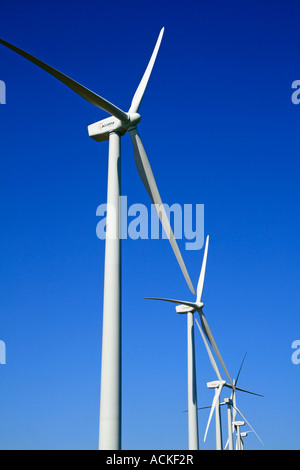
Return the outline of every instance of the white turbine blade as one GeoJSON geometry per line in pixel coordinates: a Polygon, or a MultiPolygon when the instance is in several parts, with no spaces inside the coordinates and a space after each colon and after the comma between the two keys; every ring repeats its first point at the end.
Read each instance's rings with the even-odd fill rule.
{"type": "Polygon", "coordinates": [[[264,444],[263,442],[256,432],[249,422],[241,412],[236,406],[237,405],[233,405],[236,410],[247,424],[248,424],[251,429],[260,441],[262,444],[263,446],[264,444]]]}
{"type": "Polygon", "coordinates": [[[151,57],[145,72],[132,100],[131,106],[128,112],[130,113],[132,112],[136,113],[138,110],[141,104],[147,84],[151,74],[161,42],[164,31],[164,27],[161,30],[154,49],[151,57]]]}
{"type": "Polygon", "coordinates": [[[220,372],[218,368],[215,360],[212,354],[208,344],[206,340],[205,336],[202,331],[198,322],[197,318],[195,319],[200,332],[205,346],[210,360],[212,366],[219,380],[221,381],[223,380],[221,376],[220,372]]]}
{"type": "MultiPolygon", "coordinates": [[[[197,410],[210,409],[212,405],[208,405],[210,406],[198,407],[197,406],[197,410]]],[[[188,413],[188,410],[185,410],[182,412],[187,413],[188,413]]],[[[221,406],[223,403],[220,403],[221,406]]]]}
{"type": "Polygon", "coordinates": [[[157,300],[164,301],[173,303],[181,305],[185,305],[191,307],[195,309],[197,308],[197,306],[196,304],[192,302],[184,301],[173,299],[161,298],[147,297],[144,299],[157,300]]]}
{"type": "Polygon", "coordinates": [[[129,129],[130,136],[132,141],[136,166],[141,179],[149,195],[151,200],[154,205],[159,217],[166,234],[169,240],[182,272],[192,293],[195,294],[194,288],[185,265],[178,246],[171,228],[169,220],[163,205],[147,155],[136,127],[129,129]]]}
{"type": "Polygon", "coordinates": [[[87,101],[97,107],[102,109],[118,118],[123,122],[128,121],[128,115],[123,111],[108,101],[85,87],[47,64],[28,53],[4,40],[0,39],[1,44],[7,47],[28,60],[41,68],[50,74],[63,83],[87,101]]]}
{"type": "Polygon", "coordinates": [[[211,411],[210,412],[204,437],[204,442],[205,442],[207,434],[210,424],[213,413],[215,409],[216,405],[221,393],[223,387],[223,383],[221,383],[218,388],[217,393],[216,392],[212,403],[211,411]]]}
{"type": "Polygon", "coordinates": [[[205,248],[202,265],[198,283],[197,288],[197,302],[201,302],[202,295],[203,291],[204,280],[205,276],[206,265],[209,240],[209,236],[207,236],[206,241],[205,248]]]}
{"type": "Polygon", "coordinates": [[[233,383],[220,353],[217,346],[209,326],[206,318],[202,310],[202,309],[198,311],[199,313],[201,324],[204,332],[213,349],[221,364],[225,373],[226,373],[231,385],[233,385],[233,383]]]}

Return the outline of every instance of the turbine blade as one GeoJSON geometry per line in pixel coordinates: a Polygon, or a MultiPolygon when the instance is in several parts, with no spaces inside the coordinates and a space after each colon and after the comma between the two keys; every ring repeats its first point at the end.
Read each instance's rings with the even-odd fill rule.
{"type": "MultiPolygon", "coordinates": [[[[211,409],[212,405],[208,405],[210,406],[198,407],[197,410],[210,409],[211,409]]],[[[188,410],[187,411],[188,413],[188,410]]]]}
{"type": "Polygon", "coordinates": [[[201,302],[202,295],[203,291],[204,280],[205,276],[206,265],[209,240],[209,236],[207,236],[206,241],[205,248],[202,265],[200,274],[197,287],[197,302],[201,302]]]}
{"type": "Polygon", "coordinates": [[[204,442],[205,442],[208,430],[210,425],[211,419],[219,398],[223,387],[223,384],[221,383],[218,388],[217,393],[216,392],[212,403],[211,411],[210,412],[204,437],[204,442]]]}
{"type": "Polygon", "coordinates": [[[206,340],[205,336],[202,331],[198,322],[197,318],[196,317],[196,322],[201,335],[205,346],[210,360],[212,366],[219,380],[221,381],[223,380],[221,376],[220,372],[218,368],[215,360],[212,354],[208,344],[206,340]]]}
{"type": "Polygon", "coordinates": [[[196,304],[192,302],[184,301],[172,299],[162,298],[147,297],[144,299],[157,300],[164,301],[173,303],[181,305],[185,305],[193,308],[196,309],[196,304]]]}
{"type": "MultiPolygon", "coordinates": [[[[212,405],[208,405],[210,406],[198,407],[197,410],[210,409],[212,405]]],[[[182,411],[185,413],[186,413],[189,411],[187,410],[182,411]]],[[[222,405],[221,403],[220,405],[222,405]]]]}
{"type": "Polygon", "coordinates": [[[209,326],[206,318],[202,310],[202,309],[198,311],[199,313],[201,324],[204,332],[213,349],[221,364],[225,373],[226,373],[231,385],[233,386],[233,383],[220,353],[217,346],[209,326]]]}
{"type": "Polygon", "coordinates": [[[235,390],[241,391],[243,392],[257,396],[263,397],[263,395],[249,391],[238,387],[235,387],[235,390]]]}
{"type": "Polygon", "coordinates": [[[247,353],[247,351],[244,356],[238,372],[237,376],[235,380],[235,384],[236,386],[240,373],[243,366],[243,364],[245,360],[247,353]]]}
{"type": "Polygon", "coordinates": [[[134,128],[129,129],[130,136],[132,141],[136,166],[141,179],[149,195],[151,200],[154,205],[166,234],[169,240],[182,272],[192,293],[195,294],[194,288],[185,265],[176,241],[172,230],[158,190],[148,158],[140,137],[135,126],[134,128]]]}
{"type": "Polygon", "coordinates": [[[161,42],[164,31],[164,27],[161,30],[154,49],[151,57],[145,72],[137,89],[132,100],[131,106],[128,112],[137,112],[140,106],[151,74],[161,42]]]}
{"type": "Polygon", "coordinates": [[[255,434],[262,444],[263,446],[264,444],[262,440],[258,435],[254,429],[249,422],[241,412],[235,405],[233,405],[236,410],[247,424],[248,424],[251,429],[255,434]]]}
{"type": "Polygon", "coordinates": [[[38,66],[63,83],[80,96],[90,103],[103,110],[113,115],[119,119],[123,122],[128,121],[128,115],[123,111],[108,101],[85,87],[47,64],[28,53],[4,40],[0,39],[0,43],[28,60],[38,66]]]}

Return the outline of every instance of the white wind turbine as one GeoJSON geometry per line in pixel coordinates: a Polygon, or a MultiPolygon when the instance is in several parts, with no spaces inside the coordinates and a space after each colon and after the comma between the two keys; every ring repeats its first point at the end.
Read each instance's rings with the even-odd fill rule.
{"type": "Polygon", "coordinates": [[[127,113],[92,91],[28,53],[0,38],[0,43],[41,68],[59,80],[87,101],[111,115],[107,118],[88,126],[89,136],[98,142],[109,140],[109,154],[107,196],[107,232],[105,248],[105,263],[102,346],[101,381],[100,419],[99,432],[99,449],[120,449],[121,445],[121,284],[120,197],[121,181],[120,168],[121,150],[120,145],[121,137],[128,131],[132,140],[135,163],[140,177],[158,213],[160,219],[190,290],[194,293],[194,289],[175,239],[156,184],[148,158],[137,129],[137,124],[142,120],[138,112],[162,39],[164,28],[162,28],[146,70],[134,95],[127,113]]]}
{"type": "Polygon", "coordinates": [[[232,389],[231,399],[225,399],[228,409],[228,430],[229,436],[225,449],[229,442],[230,450],[233,450],[232,429],[233,428],[237,411],[243,419],[244,419],[261,442],[262,441],[256,432],[241,412],[236,405],[236,391],[241,391],[253,395],[262,397],[262,395],[237,387],[236,384],[244,361],[246,356],[244,358],[240,367],[236,380],[228,383],[223,379],[209,346],[197,320],[196,321],[209,357],[211,364],[219,380],[207,383],[208,388],[215,388],[215,395],[211,407],[204,438],[205,442],[213,413],[216,411],[216,450],[222,450],[222,434],[220,414],[220,397],[223,387],[232,389]],[[232,420],[231,406],[235,410],[235,414],[232,420]]]}
{"type": "MultiPolygon", "coordinates": [[[[236,386],[242,367],[246,357],[247,352],[243,359],[236,378],[233,382],[234,382],[234,387],[231,394],[228,405],[232,408],[232,420],[231,433],[232,435],[235,428],[237,435],[237,441],[239,438],[239,444],[236,445],[239,446],[241,440],[239,434],[238,436],[238,431],[239,431],[238,427],[236,424],[236,418],[237,412],[248,425],[262,444],[263,446],[264,444],[262,440],[258,435],[249,422],[242,413],[237,407],[236,402],[236,390],[239,390],[236,386]]],[[[230,447],[230,433],[229,436],[225,449],[226,448],[228,443],[230,447]]],[[[229,430],[229,423],[228,425],[228,432],[229,430]]],[[[261,396],[263,395],[258,395],[261,396]]]]}
{"type": "MultiPolygon", "coordinates": [[[[232,407],[235,405],[236,407],[236,402],[235,395],[236,391],[233,388],[230,398],[225,398],[224,402],[227,406],[228,428],[228,439],[225,448],[226,450],[227,445],[229,446],[229,450],[233,450],[234,449],[233,444],[233,431],[235,427],[233,424],[233,418],[234,420],[236,416],[236,409],[232,407]],[[234,409],[234,418],[233,417],[232,409],[233,411],[234,409]]],[[[237,375],[235,379],[233,379],[233,384],[236,386],[243,366],[247,353],[244,356],[239,369],[237,375]]]]}
{"type": "Polygon", "coordinates": [[[240,428],[244,426],[245,425],[245,421],[243,421],[237,420],[239,421],[234,421],[233,424],[235,427],[237,432],[236,449],[237,450],[242,450],[241,445],[241,432],[240,428]]]}
{"type": "Polygon", "coordinates": [[[244,450],[244,438],[248,435],[249,431],[245,431],[247,432],[241,432],[240,435],[240,450],[244,450]]]}
{"type": "Polygon", "coordinates": [[[189,450],[196,449],[199,447],[198,440],[197,398],[196,381],[195,366],[195,357],[194,334],[194,313],[198,312],[202,326],[204,332],[220,362],[230,382],[232,382],[223,360],[217,346],[206,318],[203,312],[203,306],[202,297],[204,282],[207,258],[209,240],[209,236],[207,236],[206,241],[202,265],[197,287],[197,293],[196,302],[184,301],[164,298],[148,297],[146,299],[165,301],[178,304],[176,308],[177,313],[182,314],[187,314],[188,346],[188,412],[189,434],[189,450]]]}
{"type": "MultiPolygon", "coordinates": [[[[223,446],[222,439],[221,416],[220,411],[220,394],[223,387],[227,383],[222,379],[221,375],[211,351],[197,319],[196,318],[196,322],[204,343],[206,349],[212,366],[216,373],[219,380],[207,383],[208,388],[212,388],[215,389],[215,394],[212,405],[205,433],[204,440],[205,441],[213,413],[215,410],[215,418],[216,440],[216,450],[222,450],[223,446]]],[[[231,378],[229,383],[232,384],[231,378]]]]}

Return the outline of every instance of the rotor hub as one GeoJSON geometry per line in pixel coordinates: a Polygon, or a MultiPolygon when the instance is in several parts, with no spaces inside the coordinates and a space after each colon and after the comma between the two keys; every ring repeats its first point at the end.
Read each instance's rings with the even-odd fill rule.
{"type": "Polygon", "coordinates": [[[123,122],[123,126],[126,130],[130,130],[132,128],[136,127],[139,122],[141,121],[141,117],[139,113],[129,113],[129,119],[124,124],[123,122]]]}

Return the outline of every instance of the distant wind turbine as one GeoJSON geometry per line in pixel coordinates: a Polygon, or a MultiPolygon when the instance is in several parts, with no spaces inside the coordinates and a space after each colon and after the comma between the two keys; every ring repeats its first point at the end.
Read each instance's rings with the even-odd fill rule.
{"type": "MultiPolygon", "coordinates": [[[[233,403],[233,410],[238,413],[241,417],[248,425],[254,433],[261,443],[263,446],[264,444],[262,440],[252,426],[242,413],[237,407],[235,403],[233,403]]],[[[232,424],[236,429],[237,431],[237,422],[235,418],[234,417],[232,424]]]]}
{"type": "MultiPolygon", "coordinates": [[[[206,349],[212,366],[217,376],[218,380],[216,380],[207,384],[208,388],[215,388],[215,393],[210,412],[204,437],[204,441],[205,441],[212,417],[215,410],[216,412],[216,450],[222,450],[222,434],[220,414],[220,397],[223,387],[232,389],[232,397],[229,404],[231,406],[239,413],[255,433],[260,440],[259,437],[250,424],[237,408],[233,400],[235,400],[235,394],[237,390],[250,394],[258,396],[262,396],[262,395],[237,387],[235,382],[231,380],[229,384],[222,378],[221,374],[214,357],[211,351],[208,343],[203,333],[197,320],[196,321],[197,325],[200,332],[206,349]]],[[[240,372],[242,365],[241,366],[237,378],[239,377],[240,372]]],[[[231,418],[228,416],[229,420],[231,418]]]]}
{"type": "Polygon", "coordinates": [[[244,438],[248,435],[249,431],[245,431],[247,432],[241,432],[240,435],[240,450],[244,450],[244,438]]]}
{"type": "Polygon", "coordinates": [[[217,346],[206,318],[203,312],[203,305],[202,298],[209,242],[209,236],[207,236],[206,241],[202,265],[197,287],[197,294],[195,302],[185,301],[165,298],[147,297],[146,299],[165,301],[177,304],[176,309],[177,313],[182,314],[187,314],[188,332],[188,400],[189,430],[189,449],[198,449],[198,430],[196,390],[195,361],[194,354],[195,354],[194,343],[194,320],[193,316],[195,312],[198,312],[203,330],[207,338],[219,360],[231,384],[232,384],[232,381],[217,346]]]}
{"type": "Polygon", "coordinates": [[[132,141],[135,163],[140,177],[157,211],[162,224],[187,283],[192,293],[195,292],[173,233],[157,187],[147,155],[137,129],[141,117],[138,113],[156,58],[164,31],[162,27],[147,68],[134,95],[128,112],[124,111],[92,91],[28,53],[4,40],[0,39],[0,43],[33,63],[53,76],[87,101],[110,114],[111,116],[88,126],[89,136],[98,142],[109,140],[109,161],[108,168],[106,234],[111,234],[106,236],[105,253],[105,267],[103,313],[102,356],[101,371],[101,390],[99,440],[99,449],[116,450],[121,449],[121,246],[120,233],[121,222],[120,218],[121,164],[121,136],[129,132],[132,141]]]}
{"type": "Polygon", "coordinates": [[[233,424],[235,427],[237,431],[236,449],[237,450],[242,450],[241,441],[241,434],[240,427],[244,426],[245,425],[245,421],[234,421],[233,424]]]}
{"type": "MultiPolygon", "coordinates": [[[[230,406],[232,410],[232,421],[231,434],[233,434],[234,429],[235,429],[237,433],[237,428],[235,424],[236,421],[236,414],[238,413],[249,426],[259,440],[264,446],[263,442],[259,436],[249,422],[237,407],[236,402],[236,390],[239,390],[236,386],[244,363],[247,353],[244,356],[239,369],[238,373],[236,377],[233,381],[234,383],[234,387],[232,390],[231,397],[230,395],[228,406],[230,406]]],[[[230,447],[230,432],[229,434],[228,440],[225,447],[225,449],[229,443],[229,449],[230,447]]],[[[228,425],[228,433],[229,431],[229,423],[228,425]]],[[[261,396],[263,395],[258,395],[261,396]]]]}

